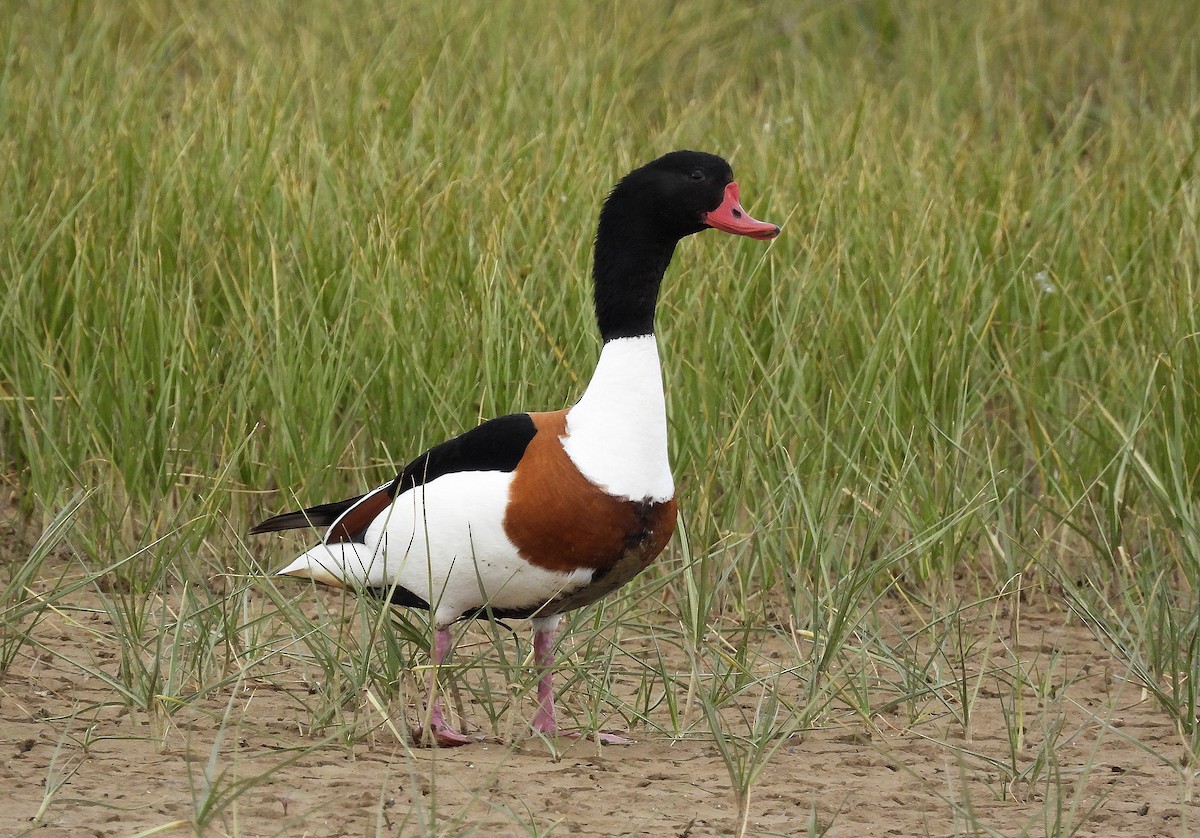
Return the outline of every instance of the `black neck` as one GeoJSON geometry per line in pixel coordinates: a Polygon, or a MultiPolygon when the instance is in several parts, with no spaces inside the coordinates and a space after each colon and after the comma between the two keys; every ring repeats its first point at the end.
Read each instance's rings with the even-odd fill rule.
{"type": "Polygon", "coordinates": [[[679,237],[665,234],[643,220],[608,212],[606,207],[600,218],[595,245],[593,274],[596,315],[602,339],[606,342],[619,338],[647,335],[654,333],[654,316],[661,281],[671,259],[679,237]]]}

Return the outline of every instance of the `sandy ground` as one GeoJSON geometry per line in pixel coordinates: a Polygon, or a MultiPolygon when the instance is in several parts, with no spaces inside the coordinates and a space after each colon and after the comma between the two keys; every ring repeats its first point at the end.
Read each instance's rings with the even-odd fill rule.
{"type": "MultiPolygon", "coordinates": [[[[362,739],[322,743],[302,729],[294,695],[267,680],[220,690],[176,711],[165,726],[128,709],[101,676],[116,673],[115,653],[97,642],[104,615],[77,611],[71,619],[49,616],[0,683],[0,835],[107,836],[186,834],[205,803],[204,771],[221,777],[208,799],[218,802],[202,831],[211,835],[423,835],[433,820],[438,835],[708,836],[733,834],[738,814],[726,764],[711,739],[681,740],[637,734],[641,740],[628,747],[561,741],[558,755],[536,738],[435,751],[410,749],[381,727],[362,739]],[[240,797],[239,778],[253,781],[240,797]],[[89,661],[90,674],[69,661],[89,661]]],[[[980,680],[969,742],[947,712],[916,719],[886,707],[870,721],[839,723],[800,734],[785,742],[754,785],[749,808],[750,835],[914,835],[1002,834],[1126,836],[1186,835],[1200,828],[1200,809],[1190,799],[1183,747],[1169,719],[1141,692],[1084,628],[1064,625],[1063,614],[1049,607],[1023,613],[1019,656],[1032,667],[1052,667],[1053,695],[1024,697],[1027,739],[1016,759],[1027,780],[1011,781],[1004,695],[980,680]],[[1058,742],[1054,748],[1040,747],[1047,735],[1058,742]]]]}

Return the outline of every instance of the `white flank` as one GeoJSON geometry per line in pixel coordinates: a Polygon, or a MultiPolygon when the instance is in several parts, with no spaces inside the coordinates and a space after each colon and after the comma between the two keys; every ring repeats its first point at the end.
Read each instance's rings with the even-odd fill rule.
{"type": "Polygon", "coordinates": [[[352,588],[401,586],[432,604],[435,624],[446,625],[471,610],[487,605],[495,609],[528,609],[590,583],[591,570],[563,574],[538,568],[522,558],[503,530],[503,519],[513,476],[507,471],[449,473],[399,496],[391,507],[372,522],[365,533],[365,544],[320,544],[303,554],[279,573],[308,577],[325,582],[336,580],[352,588]]]}
{"type": "Polygon", "coordinates": [[[582,474],[610,494],[632,500],[666,501],[674,496],[674,486],[668,459],[665,402],[659,356],[654,334],[639,337],[614,339],[605,344],[592,379],[580,400],[567,414],[567,430],[563,442],[564,448],[582,474]]]}

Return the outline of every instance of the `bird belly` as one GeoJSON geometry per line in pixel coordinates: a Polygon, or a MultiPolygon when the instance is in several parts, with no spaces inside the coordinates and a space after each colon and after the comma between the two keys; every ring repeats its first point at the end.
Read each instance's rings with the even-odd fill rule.
{"type": "Polygon", "coordinates": [[[363,586],[375,588],[401,587],[429,603],[437,623],[444,624],[484,608],[503,614],[525,614],[592,581],[591,570],[551,570],[528,563],[506,533],[503,524],[513,472],[453,472],[403,493],[366,530],[363,546],[370,555],[361,572],[363,586]]]}
{"type": "Polygon", "coordinates": [[[539,434],[528,455],[529,470],[453,472],[403,492],[368,525],[359,542],[330,540],[310,550],[280,572],[368,591],[399,605],[430,608],[438,625],[490,611],[494,616],[520,618],[555,614],[585,606],[628,582],[663,550],[675,527],[676,501],[632,501],[607,494],[584,478],[565,455],[556,433],[539,434]]]}

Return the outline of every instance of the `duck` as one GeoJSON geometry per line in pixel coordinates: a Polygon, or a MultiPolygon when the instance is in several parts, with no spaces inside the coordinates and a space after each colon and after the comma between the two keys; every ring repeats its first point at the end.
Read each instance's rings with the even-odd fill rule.
{"type": "MultiPolygon", "coordinates": [[[[437,688],[437,673],[453,649],[451,626],[462,619],[530,620],[533,632],[533,661],[539,672],[532,734],[578,737],[584,734],[558,726],[553,681],[555,640],[563,614],[592,603],[630,582],[662,552],[674,532],[678,511],[668,453],[668,422],[654,318],[661,284],[680,240],[711,229],[764,241],[778,237],[781,227],[752,218],[743,208],[730,164],[716,154],[680,149],[657,158],[622,177],[602,204],[594,244],[592,272],[595,314],[602,346],[595,370],[578,401],[563,410],[511,414],[493,418],[418,455],[391,480],[361,495],[270,517],[250,529],[251,535],[323,527],[321,541],[276,572],[430,612],[432,665],[421,722],[410,731],[416,743],[452,747],[482,741],[458,730],[446,717],[437,688]]],[[[630,741],[616,734],[596,733],[596,739],[613,744],[630,741]]]]}

